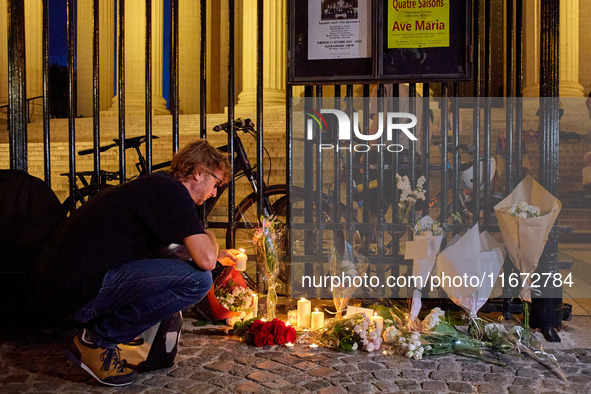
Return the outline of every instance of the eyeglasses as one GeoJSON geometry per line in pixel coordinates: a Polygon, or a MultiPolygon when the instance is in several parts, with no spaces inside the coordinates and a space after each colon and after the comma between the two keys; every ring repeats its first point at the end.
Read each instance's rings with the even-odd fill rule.
{"type": "Polygon", "coordinates": [[[208,172],[209,174],[210,175],[214,177],[217,181],[215,186],[216,188],[220,187],[223,183],[223,181],[212,172],[208,172]]]}

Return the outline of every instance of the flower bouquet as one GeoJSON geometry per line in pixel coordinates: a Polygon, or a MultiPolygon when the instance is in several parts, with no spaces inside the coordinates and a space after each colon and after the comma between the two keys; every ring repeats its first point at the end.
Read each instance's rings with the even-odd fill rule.
{"type": "Polygon", "coordinates": [[[234,281],[231,277],[225,284],[215,289],[215,295],[221,306],[232,312],[236,312],[238,315],[231,316],[226,319],[227,323],[232,326],[237,321],[243,321],[249,314],[253,312],[253,304],[254,300],[251,291],[246,287],[242,286],[234,281]]]}
{"type": "Polygon", "coordinates": [[[421,176],[417,181],[417,185],[415,190],[412,190],[409,179],[406,175],[402,177],[398,174],[396,174],[397,183],[397,187],[401,192],[398,207],[398,216],[402,223],[408,222],[409,215],[414,209],[415,205],[418,200],[425,200],[425,192],[423,188],[425,181],[425,177],[421,176]]]}
{"type": "Polygon", "coordinates": [[[561,209],[561,202],[547,191],[532,176],[528,175],[516,186],[512,193],[496,205],[494,209],[505,245],[513,263],[520,272],[528,275],[519,297],[525,301],[531,302],[531,276],[535,271],[552,227],[556,220],[561,209]]]}
{"type": "Polygon", "coordinates": [[[438,255],[436,267],[437,277],[441,278],[445,276],[453,278],[461,277],[466,279],[461,281],[460,285],[441,279],[439,283],[452,301],[466,310],[471,317],[476,317],[478,311],[489,298],[501,268],[504,259],[502,246],[496,242],[492,236],[487,232],[480,233],[478,223],[461,237],[457,236],[451,241],[448,247],[438,255]]]}
{"type": "Polygon", "coordinates": [[[417,278],[421,277],[421,283],[417,283],[416,287],[413,291],[411,309],[409,315],[409,322],[413,322],[417,317],[421,308],[421,292],[425,285],[434,266],[436,259],[443,237],[443,229],[440,223],[434,220],[429,216],[425,216],[415,224],[413,235],[413,241],[406,242],[405,254],[404,259],[413,259],[412,276],[417,278]]]}
{"type": "Polygon", "coordinates": [[[367,269],[369,264],[365,256],[355,251],[353,246],[345,240],[345,235],[341,232],[335,232],[335,246],[332,250],[330,266],[331,275],[338,277],[342,280],[337,285],[331,286],[333,300],[336,310],[336,319],[340,318],[355,290],[353,283],[354,278],[363,276],[367,269]]]}
{"type": "Polygon", "coordinates": [[[278,319],[268,321],[257,319],[252,319],[244,322],[235,322],[233,329],[233,334],[240,336],[243,341],[247,344],[259,347],[274,345],[284,345],[287,343],[294,343],[296,339],[296,330],[291,326],[278,319]]]}
{"type": "Polygon", "coordinates": [[[380,334],[377,328],[365,314],[354,314],[345,318],[337,319],[332,319],[326,322],[323,327],[318,330],[304,334],[304,336],[311,337],[307,339],[335,349],[348,351],[361,350],[372,352],[380,348],[382,341],[380,334]]]}
{"type": "Polygon", "coordinates": [[[267,290],[266,305],[267,319],[272,320],[275,318],[277,299],[277,295],[276,288],[278,284],[277,279],[279,272],[278,256],[279,254],[279,245],[278,226],[279,222],[275,216],[269,217],[261,216],[260,221],[262,225],[254,234],[253,242],[258,246],[257,254],[257,258],[264,260],[265,276],[267,290]]]}

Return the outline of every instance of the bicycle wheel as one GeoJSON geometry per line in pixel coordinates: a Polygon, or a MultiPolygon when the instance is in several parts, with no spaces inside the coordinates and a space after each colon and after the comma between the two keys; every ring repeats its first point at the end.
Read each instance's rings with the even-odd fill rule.
{"type": "MultiPolygon", "coordinates": [[[[243,275],[249,287],[253,289],[257,289],[256,268],[256,246],[253,242],[254,231],[258,228],[257,205],[257,195],[253,192],[243,200],[237,207],[235,213],[235,220],[243,226],[234,230],[228,228],[226,236],[229,243],[233,232],[236,248],[244,249],[249,257],[246,270],[243,275]]],[[[288,203],[286,185],[272,185],[264,189],[264,195],[270,202],[278,221],[284,225],[279,228],[279,234],[285,226],[288,203]]],[[[299,217],[303,210],[304,190],[294,186],[292,196],[292,216],[299,217]]],[[[279,277],[280,281],[278,288],[278,294],[289,294],[289,268],[284,264],[280,269],[279,277]]],[[[326,203],[323,209],[323,220],[328,223],[333,221],[326,203]]],[[[280,241],[280,253],[285,253],[288,246],[286,237],[282,237],[280,241]]],[[[292,233],[292,239],[303,239],[303,234],[292,233]]],[[[328,244],[323,246],[324,252],[329,253],[328,244]]],[[[315,218],[316,204],[313,204],[313,213],[315,218]]],[[[279,256],[280,260],[285,261],[284,257],[279,256]]]]}

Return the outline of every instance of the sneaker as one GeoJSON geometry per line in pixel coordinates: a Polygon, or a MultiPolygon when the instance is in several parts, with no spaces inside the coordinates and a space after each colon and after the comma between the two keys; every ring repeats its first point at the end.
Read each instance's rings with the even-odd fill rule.
{"type": "Polygon", "coordinates": [[[101,383],[112,386],[124,386],[132,383],[137,379],[138,375],[136,371],[126,367],[125,362],[121,357],[119,346],[112,349],[101,348],[95,345],[86,338],[86,329],[74,338],[72,347],[66,354],[67,358],[88,372],[93,377],[101,383]]]}

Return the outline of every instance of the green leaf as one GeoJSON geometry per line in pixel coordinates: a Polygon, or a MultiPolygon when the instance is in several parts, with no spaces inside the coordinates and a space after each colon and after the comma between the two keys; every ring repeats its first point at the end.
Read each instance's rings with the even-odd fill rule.
{"type": "Polygon", "coordinates": [[[203,320],[196,320],[198,321],[194,321],[192,324],[197,327],[202,327],[207,325],[211,322],[203,320]]]}
{"type": "Polygon", "coordinates": [[[458,333],[457,329],[452,325],[450,323],[444,322],[440,322],[433,330],[433,331],[438,333],[445,334],[449,334],[454,335],[458,333]]]}

